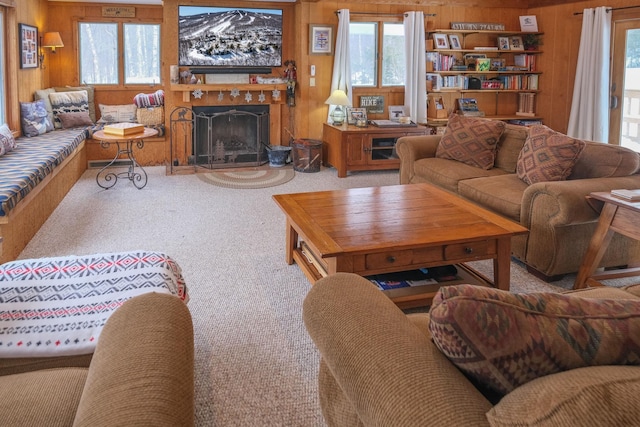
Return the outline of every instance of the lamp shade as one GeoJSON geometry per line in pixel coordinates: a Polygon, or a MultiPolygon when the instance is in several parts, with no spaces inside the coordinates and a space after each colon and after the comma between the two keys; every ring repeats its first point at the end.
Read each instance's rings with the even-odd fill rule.
{"type": "Polygon", "coordinates": [[[345,92],[339,89],[333,91],[329,98],[325,102],[325,104],[332,105],[347,106],[351,106],[351,103],[345,92]]]}
{"type": "Polygon", "coordinates": [[[42,47],[48,47],[55,51],[55,48],[60,47],[64,47],[64,45],[59,32],[46,32],[43,37],[42,43],[42,47]]]}

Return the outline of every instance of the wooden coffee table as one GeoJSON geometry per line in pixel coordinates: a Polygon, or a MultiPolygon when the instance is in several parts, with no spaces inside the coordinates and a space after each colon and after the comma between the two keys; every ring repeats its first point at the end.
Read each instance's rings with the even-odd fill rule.
{"type": "MultiPolygon", "coordinates": [[[[529,232],[526,228],[429,184],[412,184],[343,190],[274,195],[274,199],[286,215],[286,262],[291,265],[295,260],[312,284],[325,275],[340,272],[350,272],[365,276],[452,264],[457,265],[461,280],[446,283],[476,283],[508,290],[510,279],[510,259],[511,237],[529,232]],[[493,281],[461,263],[484,259],[493,259],[493,281]]],[[[429,305],[440,284],[403,288],[384,291],[401,308],[429,305]]]]}

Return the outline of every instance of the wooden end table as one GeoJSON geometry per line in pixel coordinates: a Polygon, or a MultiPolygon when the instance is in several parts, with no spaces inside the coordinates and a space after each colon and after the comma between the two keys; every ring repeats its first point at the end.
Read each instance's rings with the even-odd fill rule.
{"type": "Polygon", "coordinates": [[[632,202],[613,196],[608,192],[594,192],[589,195],[590,199],[604,203],[602,208],[597,226],[575,280],[574,289],[580,289],[589,286],[600,286],[602,280],[636,276],[640,274],[640,268],[633,267],[595,273],[601,261],[615,232],[619,233],[636,240],[640,240],[640,202],[632,202]]]}
{"type": "Polygon", "coordinates": [[[134,151],[134,145],[139,149],[144,148],[144,139],[153,137],[159,134],[157,130],[149,128],[144,128],[143,132],[123,136],[108,134],[101,130],[93,133],[92,138],[99,141],[102,147],[106,149],[112,144],[116,144],[117,148],[114,158],[105,166],[99,171],[96,177],[96,182],[101,188],[108,189],[114,186],[117,182],[118,178],[126,178],[133,183],[136,188],[141,189],[145,187],[147,183],[147,174],[143,167],[139,164],[135,158],[134,151]],[[116,173],[107,171],[118,159],[122,155],[126,155],[131,162],[126,172],[116,173]]]}
{"type": "MultiPolygon", "coordinates": [[[[429,184],[410,184],[343,190],[274,195],[274,200],[286,215],[286,262],[291,265],[295,260],[312,284],[324,276],[338,272],[350,272],[365,276],[453,264],[459,266],[460,283],[477,283],[509,291],[510,273],[510,252],[512,236],[529,232],[526,228],[429,184]],[[484,259],[493,259],[493,280],[487,279],[462,263],[484,259]]],[[[396,289],[383,291],[401,308],[429,305],[441,284],[396,289]]]]}

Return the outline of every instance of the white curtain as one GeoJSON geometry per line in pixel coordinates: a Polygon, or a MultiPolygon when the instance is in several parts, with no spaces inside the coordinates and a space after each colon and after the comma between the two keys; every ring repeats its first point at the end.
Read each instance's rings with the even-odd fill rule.
{"type": "Polygon", "coordinates": [[[572,137],[594,141],[607,142],[609,129],[609,63],[611,28],[611,14],[607,12],[608,7],[599,7],[595,9],[584,9],[581,36],[572,103],[567,134],[572,137]]]}
{"type": "Polygon", "coordinates": [[[405,106],[409,109],[411,120],[417,123],[422,123],[426,122],[426,75],[424,13],[420,11],[415,12],[406,12],[404,16],[405,50],[406,61],[405,78],[405,106]]]}
{"type": "MultiPolygon", "coordinates": [[[[340,9],[338,12],[338,18],[339,22],[336,40],[334,60],[332,77],[331,90],[327,97],[336,90],[340,89],[344,91],[353,106],[350,64],[349,41],[349,32],[350,14],[349,9],[340,9]]],[[[330,105],[328,113],[327,121],[329,121],[330,115],[335,107],[334,105],[330,105]]]]}

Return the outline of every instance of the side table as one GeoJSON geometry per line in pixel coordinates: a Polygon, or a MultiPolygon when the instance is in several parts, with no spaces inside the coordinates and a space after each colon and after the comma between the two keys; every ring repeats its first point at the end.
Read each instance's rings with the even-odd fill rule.
{"type": "Polygon", "coordinates": [[[636,240],[640,240],[640,202],[632,202],[613,196],[608,192],[593,192],[589,197],[594,201],[604,202],[597,226],[577,275],[574,285],[574,289],[584,288],[590,285],[600,286],[599,280],[613,279],[640,275],[640,268],[630,268],[607,271],[595,273],[598,267],[615,231],[616,232],[636,240]]]}
{"type": "Polygon", "coordinates": [[[144,128],[143,132],[123,136],[107,134],[102,130],[98,131],[93,134],[92,138],[100,141],[101,146],[106,149],[112,144],[116,144],[117,150],[113,159],[99,171],[96,177],[96,182],[101,188],[108,189],[114,186],[117,182],[118,178],[126,178],[132,182],[136,188],[141,189],[145,187],[147,183],[147,174],[143,167],[139,165],[135,158],[134,151],[134,145],[139,149],[144,148],[144,139],[156,136],[159,131],[149,128],[144,128]],[[131,163],[127,171],[118,173],[107,171],[118,159],[122,155],[126,154],[131,163]]]}

